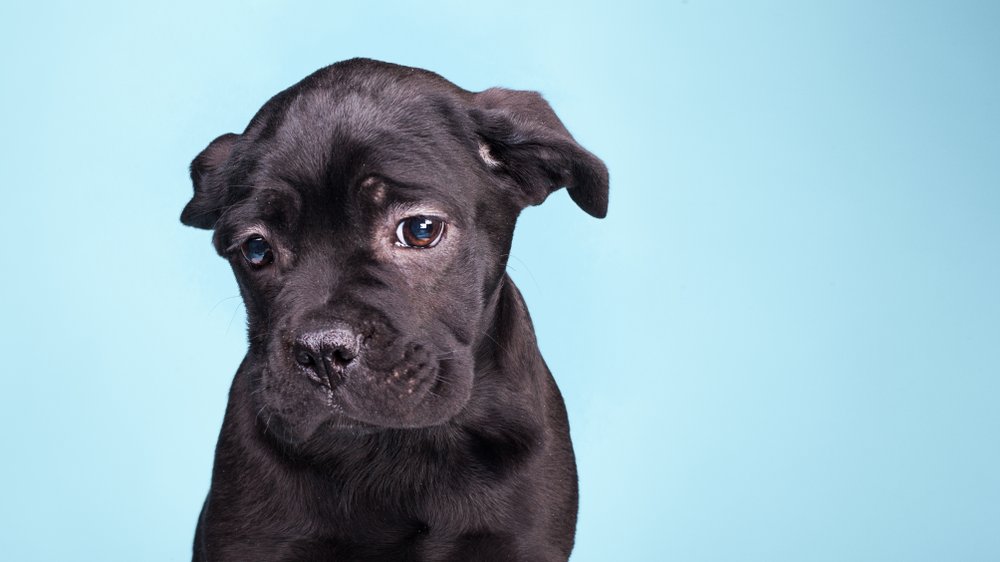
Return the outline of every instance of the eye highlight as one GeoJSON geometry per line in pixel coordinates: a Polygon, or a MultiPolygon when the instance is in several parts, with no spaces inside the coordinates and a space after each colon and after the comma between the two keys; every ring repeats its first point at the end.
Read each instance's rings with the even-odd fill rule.
{"type": "Polygon", "coordinates": [[[445,221],[439,218],[421,215],[405,218],[397,225],[396,234],[397,240],[396,244],[403,247],[424,249],[433,247],[439,242],[445,230],[445,221]]]}
{"type": "Polygon", "coordinates": [[[240,246],[240,250],[244,259],[250,265],[256,268],[263,267],[273,262],[274,258],[273,252],[269,243],[261,235],[254,235],[243,242],[240,246]]]}

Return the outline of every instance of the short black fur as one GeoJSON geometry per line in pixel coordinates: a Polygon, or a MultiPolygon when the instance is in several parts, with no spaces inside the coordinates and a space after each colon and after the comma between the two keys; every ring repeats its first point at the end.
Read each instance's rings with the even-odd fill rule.
{"type": "Polygon", "coordinates": [[[539,352],[524,301],[505,272],[516,217],[525,206],[539,204],[554,190],[567,186],[574,201],[588,213],[603,218],[607,209],[608,175],[602,162],[578,145],[538,93],[497,89],[470,93],[427,71],[356,58],[320,70],[266,102],[243,133],[218,136],[190,165],[195,194],[180,216],[186,225],[214,230],[214,247],[231,263],[247,308],[249,349],[233,383],[216,453],[211,487],[198,522],[194,547],[195,561],[565,561],[573,546],[577,507],[576,471],[563,400],[539,352]],[[396,242],[396,225],[412,215],[446,221],[441,242],[429,249],[408,248],[396,242]],[[274,261],[252,265],[241,254],[249,238],[265,239],[274,261]]]}

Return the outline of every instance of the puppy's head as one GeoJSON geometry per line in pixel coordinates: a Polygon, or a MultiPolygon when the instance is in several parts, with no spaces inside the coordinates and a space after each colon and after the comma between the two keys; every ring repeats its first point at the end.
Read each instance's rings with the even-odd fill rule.
{"type": "Polygon", "coordinates": [[[496,89],[470,93],[429,72],[357,58],[324,68],[268,101],[242,134],[226,134],[214,140],[190,165],[195,194],[180,216],[186,225],[214,230],[214,246],[232,265],[247,309],[254,404],[276,435],[289,442],[303,442],[320,427],[421,427],[443,423],[464,408],[472,389],[476,345],[488,328],[489,303],[502,279],[516,217],[525,206],[540,203],[553,191],[563,186],[585,211],[600,218],[606,213],[608,181],[605,165],[575,142],[543,99],[536,93],[496,89]]]}

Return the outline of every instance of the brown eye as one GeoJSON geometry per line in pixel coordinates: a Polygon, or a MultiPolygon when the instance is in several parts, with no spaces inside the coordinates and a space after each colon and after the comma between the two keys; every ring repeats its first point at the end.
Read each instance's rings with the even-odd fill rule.
{"type": "Polygon", "coordinates": [[[440,241],[445,229],[445,222],[439,218],[426,216],[415,216],[404,219],[398,224],[396,232],[397,244],[405,247],[418,248],[429,248],[434,246],[440,241]]]}
{"type": "Polygon", "coordinates": [[[272,249],[266,240],[258,234],[249,238],[241,244],[240,248],[243,256],[247,263],[254,267],[262,267],[272,263],[274,258],[272,249]]]}

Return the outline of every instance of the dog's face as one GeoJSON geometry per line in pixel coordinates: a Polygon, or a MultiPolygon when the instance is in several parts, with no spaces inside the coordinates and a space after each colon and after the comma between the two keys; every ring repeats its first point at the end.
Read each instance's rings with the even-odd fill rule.
{"type": "Polygon", "coordinates": [[[305,441],[320,428],[411,428],[439,424],[459,413],[473,390],[477,343],[490,327],[493,298],[503,275],[516,217],[526,205],[539,203],[553,190],[567,185],[575,201],[596,217],[605,215],[608,173],[601,162],[576,144],[545,102],[535,93],[492,89],[474,95],[429,72],[364,60],[351,60],[321,70],[266,103],[242,135],[226,134],[213,141],[191,164],[195,193],[181,217],[186,224],[213,229],[216,249],[233,267],[247,309],[255,406],[277,436],[291,443],[305,441]]]}

